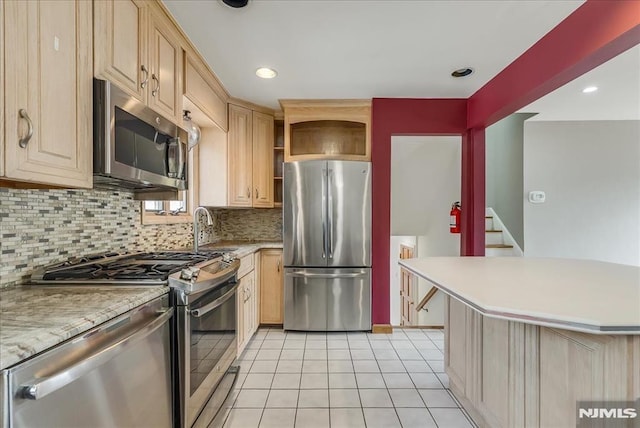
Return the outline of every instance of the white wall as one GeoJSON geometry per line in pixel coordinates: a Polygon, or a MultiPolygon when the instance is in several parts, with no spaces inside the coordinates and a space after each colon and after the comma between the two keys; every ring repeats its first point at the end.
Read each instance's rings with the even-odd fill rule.
{"type": "MultiPolygon", "coordinates": [[[[459,256],[460,236],[449,232],[449,213],[452,203],[460,200],[461,178],[461,137],[403,136],[393,136],[392,140],[391,161],[391,227],[392,243],[391,252],[392,266],[390,282],[391,292],[391,323],[398,326],[400,319],[399,282],[399,268],[393,266],[394,254],[398,252],[398,247],[394,241],[394,236],[418,236],[417,251],[418,257],[436,256],[459,256]]],[[[443,301],[438,295],[430,304],[430,312],[421,312],[418,321],[425,325],[442,325],[443,301]]],[[[419,281],[418,287],[421,299],[428,288],[424,281],[419,281]]]]}
{"type": "Polygon", "coordinates": [[[534,115],[527,113],[515,113],[487,128],[485,141],[486,147],[486,206],[492,208],[499,217],[513,238],[521,248],[524,248],[523,227],[523,122],[534,115]]]}
{"type": "Polygon", "coordinates": [[[391,235],[417,236],[426,234],[430,239],[431,255],[459,255],[459,235],[449,233],[449,214],[452,203],[460,200],[461,178],[461,137],[393,136],[392,140],[391,161],[391,235]]]}
{"type": "Polygon", "coordinates": [[[525,256],[540,257],[562,257],[599,260],[640,266],[640,121],[537,122],[525,122],[524,157],[524,191],[526,196],[532,190],[546,191],[546,203],[540,204],[524,203],[524,214],[525,256]]]}

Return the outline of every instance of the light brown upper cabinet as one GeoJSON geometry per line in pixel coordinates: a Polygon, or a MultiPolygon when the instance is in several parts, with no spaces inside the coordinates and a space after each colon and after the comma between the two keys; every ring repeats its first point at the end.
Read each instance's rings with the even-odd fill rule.
{"type": "Polygon", "coordinates": [[[284,287],[283,278],[282,249],[269,249],[267,250],[261,250],[260,271],[260,324],[283,324],[284,296],[283,289],[284,287]]]}
{"type": "Polygon", "coordinates": [[[252,118],[252,110],[232,104],[229,104],[228,158],[228,202],[229,206],[247,207],[252,207],[252,171],[253,167],[252,156],[252,137],[253,133],[252,118]]]}
{"type": "Polygon", "coordinates": [[[221,129],[226,132],[228,129],[227,101],[228,95],[222,86],[215,77],[202,62],[189,53],[185,53],[184,88],[184,94],[185,98],[184,107],[187,110],[194,110],[199,109],[221,129]],[[194,107],[190,107],[191,102],[194,107]]]}
{"type": "Polygon", "coordinates": [[[178,30],[156,2],[146,2],[138,0],[100,0],[94,2],[95,17],[94,22],[94,73],[96,77],[112,81],[120,87],[161,114],[179,123],[182,121],[182,52],[178,30]]]}
{"type": "Polygon", "coordinates": [[[252,171],[253,191],[253,207],[273,208],[274,204],[273,156],[274,122],[274,116],[254,111],[252,113],[253,127],[252,150],[252,162],[253,166],[252,171]]]}
{"type": "Polygon", "coordinates": [[[2,17],[3,37],[2,61],[5,67],[2,81],[4,104],[4,122],[3,149],[0,154],[3,165],[0,181],[25,182],[17,187],[30,187],[34,184],[50,186],[90,188],[92,184],[92,20],[92,2],[78,0],[64,2],[8,1],[3,3],[2,17]],[[5,55],[10,55],[8,62],[5,55]]]}
{"type": "Polygon", "coordinates": [[[150,54],[149,58],[150,64],[150,80],[148,104],[157,111],[169,117],[174,117],[180,124],[182,120],[182,97],[181,76],[182,50],[171,23],[162,11],[152,9],[150,15],[150,54]]]}
{"type": "Polygon", "coordinates": [[[242,106],[234,104],[229,104],[228,157],[228,205],[238,207],[273,208],[273,140],[274,136],[273,121],[273,116],[242,106]]]}
{"type": "Polygon", "coordinates": [[[370,125],[371,121],[371,100],[280,100],[284,113],[284,131],[285,151],[284,158],[285,162],[318,159],[333,159],[371,161],[370,125]]]}

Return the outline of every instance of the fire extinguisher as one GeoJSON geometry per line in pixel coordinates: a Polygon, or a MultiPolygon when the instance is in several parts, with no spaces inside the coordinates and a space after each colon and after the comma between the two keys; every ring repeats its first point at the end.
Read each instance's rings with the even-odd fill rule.
{"type": "Polygon", "coordinates": [[[459,201],[455,201],[452,205],[450,213],[450,233],[460,233],[461,215],[461,206],[459,201]]]}

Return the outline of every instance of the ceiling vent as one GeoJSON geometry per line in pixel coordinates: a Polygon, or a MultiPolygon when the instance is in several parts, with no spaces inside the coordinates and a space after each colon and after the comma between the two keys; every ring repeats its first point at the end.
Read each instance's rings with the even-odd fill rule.
{"type": "Polygon", "coordinates": [[[248,0],[222,0],[224,4],[234,8],[240,8],[244,7],[248,4],[248,0]]]}

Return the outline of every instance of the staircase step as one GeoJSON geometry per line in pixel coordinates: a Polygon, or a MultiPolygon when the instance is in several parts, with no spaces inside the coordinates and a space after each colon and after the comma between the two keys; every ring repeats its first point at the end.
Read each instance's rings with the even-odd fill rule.
{"type": "Polygon", "coordinates": [[[503,244],[488,244],[484,247],[487,248],[513,248],[513,245],[503,244]]]}
{"type": "Polygon", "coordinates": [[[488,229],[484,231],[487,233],[500,233],[504,232],[502,230],[492,229],[488,229]]]}

